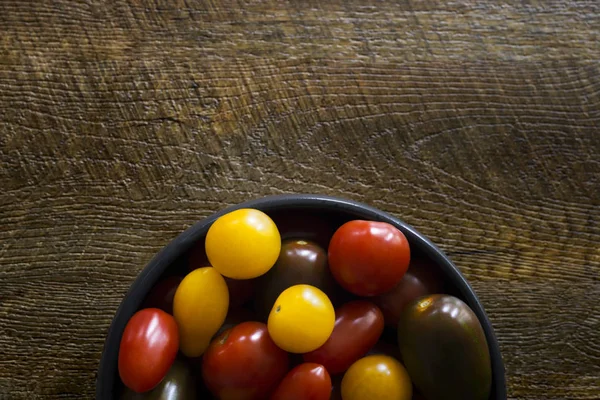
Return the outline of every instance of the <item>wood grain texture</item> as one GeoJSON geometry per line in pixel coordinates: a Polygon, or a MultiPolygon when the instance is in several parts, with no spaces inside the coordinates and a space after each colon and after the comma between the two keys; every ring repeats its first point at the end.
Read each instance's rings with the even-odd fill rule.
{"type": "Polygon", "coordinates": [[[155,252],[192,223],[225,206],[268,194],[301,192],[330,194],[363,201],[396,215],[423,232],[449,254],[476,289],[497,331],[507,370],[510,399],[600,399],[600,95],[600,4],[596,1],[371,1],[193,1],[40,1],[0,0],[0,363],[0,399],[93,398],[95,373],[110,320],[129,285],[155,252]]]}

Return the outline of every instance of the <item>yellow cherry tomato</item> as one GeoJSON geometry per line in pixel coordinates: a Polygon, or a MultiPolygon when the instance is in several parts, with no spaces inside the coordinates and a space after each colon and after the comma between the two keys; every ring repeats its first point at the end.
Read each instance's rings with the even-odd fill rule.
{"type": "Polygon", "coordinates": [[[313,286],[301,284],[290,287],[283,291],[277,299],[270,313],[268,320],[268,331],[274,342],[282,349],[292,353],[304,353],[312,351],[323,345],[331,335],[335,322],[335,313],[333,305],[325,293],[313,286]]]}
{"type": "Polygon", "coordinates": [[[229,305],[229,295],[227,286],[223,277],[213,267],[203,267],[190,272],[179,285],[176,291],[173,302],[173,314],[179,329],[180,349],[185,356],[192,357],[199,357],[205,351],[214,335],[224,323],[229,305]]]}
{"type": "Polygon", "coordinates": [[[253,209],[240,209],[221,216],[215,221],[207,232],[205,244],[206,253],[211,265],[224,276],[235,279],[250,279],[265,274],[275,263],[279,255],[281,244],[280,234],[273,220],[267,215],[261,211],[253,209]]]}
{"type": "Polygon", "coordinates": [[[410,400],[412,397],[412,384],[406,370],[402,364],[392,357],[384,355],[372,355],[360,359],[353,364],[346,372],[342,380],[341,389],[342,400],[362,400],[367,399],[390,400],[410,400]]]}

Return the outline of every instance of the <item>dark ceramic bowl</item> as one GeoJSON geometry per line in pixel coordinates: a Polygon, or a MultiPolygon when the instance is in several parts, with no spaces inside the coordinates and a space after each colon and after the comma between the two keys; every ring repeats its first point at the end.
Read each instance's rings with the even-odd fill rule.
{"type": "Polygon", "coordinates": [[[492,366],[492,394],[489,400],[506,400],[506,387],[504,367],[499,348],[492,326],[476,294],[459,271],[445,254],[426,238],[409,225],[381,211],[361,203],[349,200],[317,195],[282,195],[267,197],[246,202],[223,210],[197,223],[182,233],[158,253],[142,271],[132,285],[118,309],[109,329],[98,371],[96,386],[96,399],[106,400],[117,398],[121,385],[117,369],[118,354],[120,339],[128,320],[140,307],[151,288],[164,276],[174,269],[181,269],[189,251],[198,241],[203,241],[210,226],[219,217],[238,208],[255,208],[263,211],[275,219],[288,215],[312,215],[326,220],[336,227],[351,219],[362,219],[387,222],[399,228],[406,235],[411,247],[411,253],[420,253],[435,263],[438,267],[451,293],[466,302],[478,317],[484,330],[488,342],[492,366]]]}

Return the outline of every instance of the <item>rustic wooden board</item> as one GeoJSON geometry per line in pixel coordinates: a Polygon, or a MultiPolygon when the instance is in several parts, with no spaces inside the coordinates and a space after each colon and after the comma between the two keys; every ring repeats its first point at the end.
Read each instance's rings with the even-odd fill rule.
{"type": "Polygon", "coordinates": [[[396,215],[417,228],[448,252],[476,289],[496,328],[506,364],[510,399],[600,399],[600,61],[600,4],[596,1],[373,1],[138,1],[91,2],[1,0],[0,11],[0,398],[91,398],[95,373],[110,320],[130,283],[155,252],[193,222],[225,206],[267,194],[303,192],[333,194],[363,201],[396,215]]]}

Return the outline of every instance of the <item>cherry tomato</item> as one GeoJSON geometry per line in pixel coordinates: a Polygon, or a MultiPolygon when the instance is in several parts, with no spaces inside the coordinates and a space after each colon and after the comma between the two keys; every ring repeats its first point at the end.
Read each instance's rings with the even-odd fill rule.
{"type": "Polygon", "coordinates": [[[381,309],[383,313],[385,322],[387,326],[397,327],[402,312],[407,304],[419,297],[427,295],[441,292],[443,288],[442,280],[439,276],[433,265],[429,261],[421,259],[413,259],[410,263],[409,269],[397,285],[392,290],[374,298],[373,300],[381,309]]]}
{"type": "Polygon", "coordinates": [[[269,336],[266,324],[256,322],[244,322],[224,332],[213,341],[203,356],[202,375],[205,383],[211,392],[221,400],[257,400],[266,398],[285,375],[289,365],[289,361],[287,353],[276,346],[269,336]]]}
{"type": "Polygon", "coordinates": [[[158,308],[170,314],[173,314],[173,300],[177,289],[183,278],[179,276],[171,276],[161,281],[152,288],[145,301],[143,308],[158,308]]]}
{"type": "Polygon", "coordinates": [[[390,400],[411,400],[412,394],[412,385],[408,374],[405,368],[398,361],[391,357],[382,355],[371,355],[363,358],[354,363],[345,374],[342,381],[341,391],[343,400],[362,400],[367,399],[390,400]]]}
{"type": "Polygon", "coordinates": [[[213,267],[205,267],[190,272],[180,284],[175,294],[173,306],[174,316],[179,327],[180,341],[180,350],[188,357],[199,357],[209,345],[211,339],[225,321],[229,303],[229,296],[227,286],[223,277],[213,267]]]}
{"type": "Polygon", "coordinates": [[[345,304],[336,311],[336,320],[332,334],[322,347],[304,355],[304,361],[323,364],[331,374],[337,374],[345,371],[357,360],[364,355],[377,343],[384,329],[383,315],[377,306],[367,301],[358,300],[345,304]]]}
{"type": "Polygon", "coordinates": [[[177,354],[179,344],[178,335],[178,328],[174,318],[160,309],[152,308],[141,310],[135,313],[127,323],[121,339],[118,358],[118,368],[121,379],[126,386],[135,392],[141,393],[152,389],[161,382],[169,370],[174,361],[177,354]]]}
{"type": "Polygon", "coordinates": [[[329,400],[332,389],[332,384],[330,376],[325,367],[319,364],[311,363],[304,363],[293,368],[283,379],[271,397],[271,400],[329,400]]]}
{"type": "Polygon", "coordinates": [[[255,301],[256,308],[260,316],[267,317],[277,298],[285,289],[298,284],[307,284],[317,287],[330,296],[337,286],[328,268],[326,251],[316,243],[310,241],[293,239],[283,241],[279,257],[271,270],[260,279],[259,288],[255,301]]]}
{"type": "Polygon", "coordinates": [[[397,284],[408,269],[410,258],[410,249],[407,239],[401,231],[388,223],[358,220],[354,220],[344,224],[336,231],[330,242],[329,249],[329,264],[333,275],[339,284],[347,290],[359,296],[375,296],[390,290],[397,284]]]}
{"type": "Polygon", "coordinates": [[[206,253],[211,265],[224,276],[235,279],[250,279],[263,275],[274,265],[279,255],[281,244],[280,234],[275,224],[270,217],[261,211],[253,209],[240,209],[224,215],[217,219],[208,230],[205,243],[206,253]]]}
{"type": "Polygon", "coordinates": [[[274,342],[281,348],[292,353],[304,353],[315,350],[324,344],[332,333],[335,321],[335,312],[333,306],[325,293],[319,289],[309,285],[295,285],[283,291],[276,301],[269,316],[268,323],[269,332],[274,342]]]}

